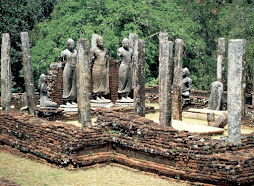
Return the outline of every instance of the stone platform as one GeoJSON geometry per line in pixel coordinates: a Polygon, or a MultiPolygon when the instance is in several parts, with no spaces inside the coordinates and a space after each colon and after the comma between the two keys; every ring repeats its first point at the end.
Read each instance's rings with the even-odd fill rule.
{"type": "Polygon", "coordinates": [[[41,108],[37,107],[36,111],[35,109],[35,114],[39,117],[52,121],[59,119],[62,119],[63,111],[63,109],[55,109],[49,108],[51,109],[47,108],[49,109],[41,108]]]}
{"type": "Polygon", "coordinates": [[[63,109],[65,113],[66,112],[78,112],[78,109],[77,105],[60,105],[60,109],[63,109]]]}
{"type": "Polygon", "coordinates": [[[180,131],[185,131],[198,133],[204,135],[222,134],[224,133],[224,129],[219,128],[215,127],[207,126],[198,124],[190,123],[182,121],[177,120],[173,120],[172,123],[172,127],[177,130],[180,131]]]}
{"type": "Polygon", "coordinates": [[[102,100],[92,100],[90,101],[91,105],[91,108],[110,108],[114,106],[114,104],[110,101],[112,100],[106,99],[102,100]]]}
{"type": "MultiPolygon", "coordinates": [[[[172,127],[177,130],[180,131],[184,131],[198,133],[202,135],[205,135],[222,134],[224,133],[224,129],[219,128],[215,127],[207,126],[199,124],[198,124],[187,122],[176,120],[172,120],[172,127]]],[[[159,123],[159,120],[153,120],[158,123],[159,123]]]]}
{"type": "Polygon", "coordinates": [[[134,103],[133,99],[119,99],[121,100],[116,100],[115,106],[116,105],[118,107],[134,107],[134,103]]]}
{"type": "Polygon", "coordinates": [[[186,111],[182,113],[184,118],[188,118],[204,120],[208,121],[207,120],[207,114],[212,113],[214,113],[215,117],[215,121],[216,120],[221,116],[222,116],[228,112],[226,111],[211,110],[207,109],[197,109],[191,108],[186,111]]]}

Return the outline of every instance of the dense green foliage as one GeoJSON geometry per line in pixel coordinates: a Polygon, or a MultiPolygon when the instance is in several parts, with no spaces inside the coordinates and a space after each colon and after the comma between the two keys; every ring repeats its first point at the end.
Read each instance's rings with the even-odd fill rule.
{"type": "Polygon", "coordinates": [[[128,37],[129,33],[133,32],[138,34],[139,38],[144,39],[146,44],[146,60],[147,64],[146,73],[148,82],[157,77],[158,71],[158,40],[157,33],[162,30],[168,30],[169,34],[169,38],[183,38],[187,44],[188,48],[201,48],[206,44],[199,35],[195,34],[200,26],[187,17],[184,17],[183,12],[180,7],[173,1],[140,1],[124,0],[116,1],[112,0],[98,1],[89,0],[85,1],[70,0],[66,2],[57,4],[52,15],[52,20],[41,23],[32,31],[37,32],[36,43],[32,50],[34,69],[40,73],[41,67],[48,67],[51,62],[58,60],[60,53],[66,46],[66,40],[70,37],[75,40],[81,37],[90,38],[93,33],[101,34],[104,37],[105,47],[108,48],[112,57],[116,57],[116,51],[124,37],[128,37]]]}
{"type": "MultiPolygon", "coordinates": [[[[90,39],[92,34],[95,33],[102,35],[104,38],[105,47],[108,48],[111,56],[116,58],[116,51],[120,44],[121,40],[132,32],[137,33],[140,39],[144,39],[146,44],[146,80],[147,84],[152,84],[158,82],[158,32],[166,30],[169,34],[169,39],[173,40],[177,38],[182,38],[186,44],[184,60],[184,65],[190,69],[195,89],[210,89],[210,83],[216,79],[216,45],[219,37],[225,37],[226,39],[241,38],[247,39],[246,59],[247,65],[247,77],[248,87],[253,80],[254,42],[254,4],[249,0],[237,0],[233,1],[227,0],[184,0],[180,1],[170,0],[120,0],[116,1],[112,0],[43,0],[38,1],[32,0],[27,0],[27,5],[20,2],[21,6],[17,8],[10,8],[11,3],[5,0],[7,10],[14,13],[5,15],[6,19],[11,15],[14,22],[10,22],[12,27],[2,23],[1,28],[5,32],[10,32],[16,36],[15,42],[18,43],[19,32],[26,29],[30,31],[31,41],[32,45],[31,52],[32,61],[35,79],[38,79],[40,73],[46,73],[51,62],[58,61],[61,51],[66,48],[66,42],[68,38],[72,38],[76,40],[81,37],[90,39]],[[15,22],[17,21],[22,23],[19,28],[15,22]],[[21,13],[14,16],[15,11],[21,13]],[[53,8],[54,4],[54,11],[49,14],[53,8]],[[9,28],[4,30],[5,26],[9,28]]],[[[18,45],[12,47],[18,52],[20,48],[18,45]]],[[[20,58],[14,59],[12,59],[20,65],[20,58]]],[[[19,74],[14,75],[17,79],[19,74]]]]}
{"type": "Polygon", "coordinates": [[[10,33],[11,37],[11,54],[12,70],[14,85],[14,91],[21,91],[24,85],[24,82],[22,77],[22,73],[20,74],[22,67],[21,41],[20,40],[20,32],[31,30],[33,29],[34,25],[37,21],[41,21],[45,18],[50,16],[50,14],[53,9],[53,4],[56,0],[1,0],[0,7],[0,29],[1,33],[10,33]]]}
{"type": "MultiPolygon", "coordinates": [[[[185,0],[182,2],[186,5],[184,9],[188,15],[194,20],[199,23],[201,29],[198,32],[206,42],[205,50],[201,51],[194,59],[187,55],[187,59],[188,63],[184,63],[191,69],[192,76],[195,86],[200,89],[209,89],[209,85],[212,81],[216,80],[216,66],[217,44],[218,38],[222,37],[226,38],[226,42],[230,39],[247,39],[246,56],[246,71],[247,87],[249,90],[254,82],[253,76],[254,64],[254,3],[250,3],[253,1],[243,0],[219,0],[215,1],[211,0],[185,0]],[[198,82],[201,85],[197,85],[198,82]]],[[[226,67],[225,72],[227,75],[227,69],[226,67]]],[[[225,87],[227,85],[225,80],[225,87]]],[[[227,60],[225,64],[227,66],[227,60]]],[[[227,49],[227,42],[226,47],[227,49]]]]}

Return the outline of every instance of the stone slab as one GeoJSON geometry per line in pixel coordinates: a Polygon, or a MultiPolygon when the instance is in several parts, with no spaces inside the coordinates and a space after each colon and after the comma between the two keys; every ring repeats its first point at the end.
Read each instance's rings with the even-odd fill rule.
{"type": "Polygon", "coordinates": [[[65,111],[63,112],[78,112],[78,108],[76,107],[71,108],[65,107],[63,108],[59,107],[65,111]]]}
{"type": "Polygon", "coordinates": [[[110,101],[111,102],[92,102],[92,99],[91,102],[91,107],[94,108],[111,108],[115,105],[110,101]]]}
{"type": "Polygon", "coordinates": [[[42,110],[56,110],[58,108],[54,107],[38,107],[42,110]]]}
{"type": "MultiPolygon", "coordinates": [[[[191,132],[198,133],[202,135],[209,135],[218,134],[222,134],[224,133],[224,129],[215,127],[208,126],[192,123],[182,121],[178,120],[172,120],[172,127],[177,130],[180,131],[186,131],[191,132]]],[[[154,120],[154,121],[159,123],[159,120],[154,120]]]]}
{"type": "Polygon", "coordinates": [[[220,111],[216,110],[204,109],[197,109],[191,108],[187,110],[189,111],[187,112],[200,113],[206,114],[209,113],[214,113],[215,115],[220,116],[225,115],[223,114],[228,112],[226,111],[220,111]]]}
{"type": "Polygon", "coordinates": [[[115,106],[120,107],[134,107],[134,103],[132,102],[117,102],[116,101],[115,106]]]}
{"type": "Polygon", "coordinates": [[[183,131],[193,132],[205,135],[222,134],[224,133],[224,129],[208,126],[201,125],[192,123],[185,122],[177,120],[173,120],[172,127],[176,129],[176,130],[183,131]]]}
{"type": "Polygon", "coordinates": [[[77,108],[77,105],[60,105],[60,108],[77,108]]]}
{"type": "Polygon", "coordinates": [[[134,100],[132,99],[127,99],[121,100],[123,99],[119,100],[116,100],[115,106],[120,107],[134,107],[134,100]]]}
{"type": "MultiPolygon", "coordinates": [[[[207,121],[207,113],[202,113],[188,112],[183,112],[182,115],[184,118],[188,118],[195,119],[203,120],[207,121]]],[[[215,120],[217,120],[220,116],[219,115],[215,115],[215,120]]]]}
{"type": "Polygon", "coordinates": [[[116,100],[116,103],[133,103],[135,101],[132,99],[126,99],[122,100],[116,100]]]}

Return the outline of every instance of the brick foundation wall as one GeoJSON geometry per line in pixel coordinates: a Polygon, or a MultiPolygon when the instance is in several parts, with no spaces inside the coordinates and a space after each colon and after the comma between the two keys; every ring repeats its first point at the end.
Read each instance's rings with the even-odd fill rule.
{"type": "Polygon", "coordinates": [[[98,117],[98,122],[115,134],[113,140],[113,148],[116,155],[113,160],[119,164],[130,165],[141,170],[155,172],[158,174],[173,177],[179,177],[185,180],[189,180],[221,185],[230,185],[239,183],[244,184],[253,183],[254,179],[254,148],[254,133],[242,137],[242,144],[238,145],[230,144],[222,140],[213,140],[209,137],[203,137],[193,133],[183,132],[179,132],[172,128],[161,126],[148,119],[124,113],[110,112],[112,113],[104,113],[98,117]]]}
{"type": "Polygon", "coordinates": [[[1,147],[8,146],[17,149],[21,152],[28,153],[43,159],[50,163],[62,166],[67,166],[70,164],[73,166],[84,166],[94,164],[94,162],[109,161],[109,157],[107,156],[107,152],[109,147],[109,135],[103,129],[95,127],[91,129],[81,128],[59,122],[54,123],[37,118],[30,115],[23,115],[20,113],[11,112],[7,113],[0,112],[1,121],[0,122],[0,143],[1,147]],[[96,153],[99,148],[103,148],[106,153],[102,155],[96,153]],[[89,155],[95,155],[90,157],[89,155]]]}
{"type": "Polygon", "coordinates": [[[193,133],[183,132],[179,132],[172,128],[161,126],[146,118],[126,113],[106,111],[108,112],[100,112],[97,121],[97,127],[89,128],[80,128],[73,125],[59,122],[51,122],[39,119],[31,116],[13,112],[0,112],[0,149],[12,151],[16,153],[40,159],[42,161],[64,167],[84,167],[91,166],[98,163],[116,163],[137,169],[169,177],[178,177],[182,180],[187,180],[195,182],[202,182],[221,185],[250,185],[254,183],[254,133],[242,136],[242,143],[238,145],[229,144],[223,140],[213,140],[209,137],[203,137],[193,133]]]}

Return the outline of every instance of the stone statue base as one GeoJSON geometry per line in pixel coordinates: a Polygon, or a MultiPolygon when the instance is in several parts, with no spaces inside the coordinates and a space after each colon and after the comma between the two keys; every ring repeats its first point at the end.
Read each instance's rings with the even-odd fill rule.
{"type": "MultiPolygon", "coordinates": [[[[56,110],[58,108],[54,107],[40,107],[41,110],[56,110]]],[[[38,107],[38,106],[37,105],[37,107],[38,107]]]]}
{"type": "Polygon", "coordinates": [[[71,104],[67,105],[60,105],[60,108],[64,110],[64,112],[78,112],[78,108],[76,104],[74,105],[75,104],[71,104]]]}
{"type": "Polygon", "coordinates": [[[110,101],[112,100],[107,99],[104,99],[100,100],[91,100],[90,103],[92,108],[110,108],[114,106],[114,104],[110,101]]]}
{"type": "Polygon", "coordinates": [[[133,99],[119,99],[121,100],[116,100],[116,104],[114,104],[118,107],[134,107],[134,103],[133,99]]]}
{"type": "Polygon", "coordinates": [[[56,108],[54,109],[49,109],[43,108],[45,109],[40,108],[36,108],[38,109],[35,109],[35,115],[38,117],[44,118],[51,121],[54,121],[58,119],[61,119],[63,115],[63,110],[61,109],[56,108]]]}

